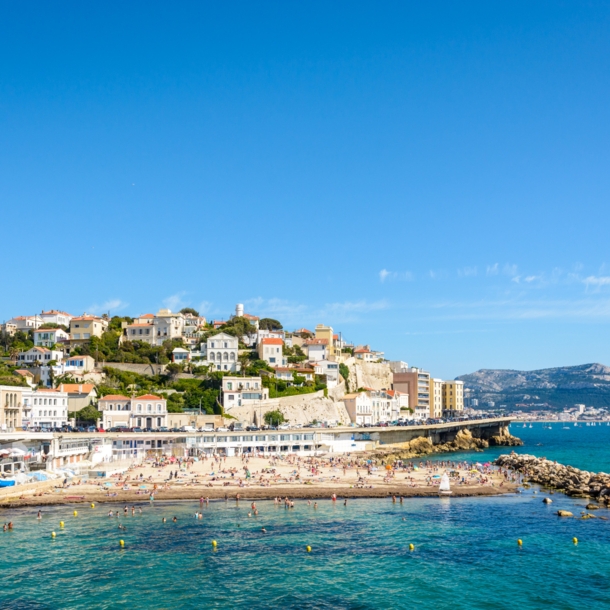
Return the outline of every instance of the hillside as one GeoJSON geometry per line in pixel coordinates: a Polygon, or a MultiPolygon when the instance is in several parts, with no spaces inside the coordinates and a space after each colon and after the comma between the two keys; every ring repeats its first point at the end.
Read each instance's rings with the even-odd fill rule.
{"type": "Polygon", "coordinates": [[[577,403],[598,407],[610,406],[610,367],[594,363],[569,367],[562,367],[528,371],[484,369],[456,378],[464,382],[466,388],[473,390],[472,396],[482,401],[494,400],[497,406],[501,404],[508,407],[533,408],[545,403],[554,408],[559,409],[572,406],[577,403]]]}

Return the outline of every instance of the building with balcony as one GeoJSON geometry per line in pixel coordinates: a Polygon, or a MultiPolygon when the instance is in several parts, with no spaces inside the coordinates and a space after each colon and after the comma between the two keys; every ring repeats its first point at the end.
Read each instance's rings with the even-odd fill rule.
{"type": "Polygon", "coordinates": [[[268,388],[263,387],[261,377],[252,377],[224,376],[222,380],[222,403],[224,408],[227,412],[234,407],[255,405],[269,398],[269,392],[268,388]]]}

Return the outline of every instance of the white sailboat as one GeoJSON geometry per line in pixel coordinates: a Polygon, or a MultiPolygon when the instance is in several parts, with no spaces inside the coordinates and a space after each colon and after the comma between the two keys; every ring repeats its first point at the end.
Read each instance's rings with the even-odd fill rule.
{"type": "Polygon", "coordinates": [[[449,495],[452,493],[450,487],[450,482],[447,473],[446,473],[442,475],[440,484],[439,489],[439,494],[442,495],[449,495]]]}

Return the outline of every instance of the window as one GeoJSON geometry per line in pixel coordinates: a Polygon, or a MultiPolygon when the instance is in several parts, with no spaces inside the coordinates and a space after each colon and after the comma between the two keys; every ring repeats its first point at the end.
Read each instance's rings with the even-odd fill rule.
{"type": "Polygon", "coordinates": [[[233,389],[232,386],[232,382],[227,382],[227,388],[228,390],[232,390],[233,389]]]}
{"type": "Polygon", "coordinates": [[[90,333],[84,333],[83,336],[84,339],[89,339],[90,337],[90,333]]]}
{"type": "Polygon", "coordinates": [[[152,411],[152,406],[151,404],[147,404],[147,413],[151,413],[152,411]]]}
{"type": "Polygon", "coordinates": [[[162,406],[161,404],[157,404],[157,413],[161,413],[162,411],[162,406]]]}
{"type": "Polygon", "coordinates": [[[137,412],[140,413],[142,412],[142,406],[143,405],[139,404],[137,406],[137,412]]]}

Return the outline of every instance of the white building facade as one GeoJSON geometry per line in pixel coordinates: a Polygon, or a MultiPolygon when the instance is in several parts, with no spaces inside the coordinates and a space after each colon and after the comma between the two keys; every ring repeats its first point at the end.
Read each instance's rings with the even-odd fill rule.
{"type": "Polygon", "coordinates": [[[133,398],[129,398],[122,395],[108,395],[98,400],[97,408],[102,412],[103,428],[107,430],[111,428],[130,428],[139,427],[145,429],[155,429],[167,426],[167,402],[164,398],[149,394],[133,398]]]}
{"type": "Polygon", "coordinates": [[[207,342],[201,344],[201,355],[204,364],[210,365],[217,371],[237,372],[241,369],[238,359],[239,341],[237,337],[222,332],[208,338],[207,342]]]}

